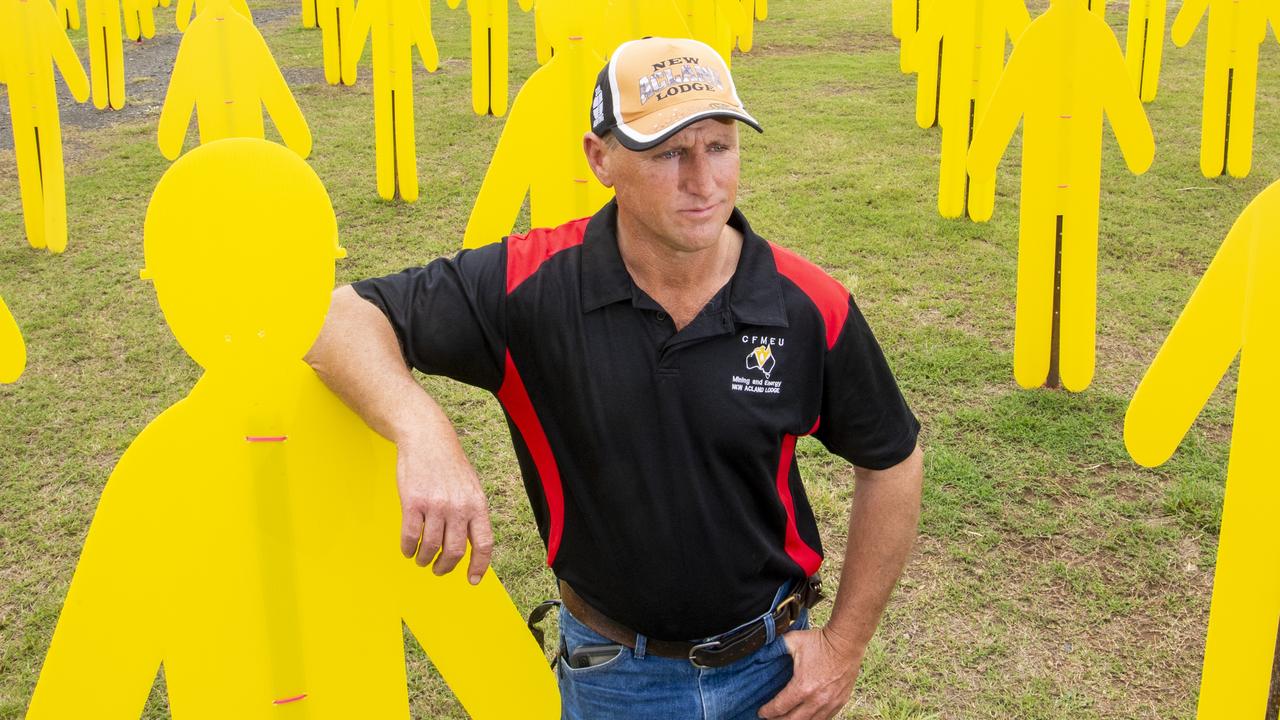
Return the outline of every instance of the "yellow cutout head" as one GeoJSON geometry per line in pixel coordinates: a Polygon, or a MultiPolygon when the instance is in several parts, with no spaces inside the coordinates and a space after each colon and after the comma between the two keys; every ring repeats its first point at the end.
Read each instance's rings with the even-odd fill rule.
{"type": "Polygon", "coordinates": [[[334,259],[345,255],[337,243],[336,221],[324,186],[307,164],[287,148],[259,139],[234,138],[203,145],[182,157],[165,173],[152,196],[145,221],[144,250],[147,267],[142,276],[153,280],[162,311],[177,339],[190,356],[207,370],[279,364],[303,358],[322,326],[334,280],[334,259]]]}

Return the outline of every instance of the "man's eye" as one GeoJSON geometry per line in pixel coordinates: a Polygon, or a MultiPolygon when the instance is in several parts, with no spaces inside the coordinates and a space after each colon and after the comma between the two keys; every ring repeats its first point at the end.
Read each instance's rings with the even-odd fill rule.
{"type": "Polygon", "coordinates": [[[664,152],[659,155],[660,158],[665,159],[673,159],[677,157],[681,154],[681,150],[676,150],[672,149],[664,152]]]}

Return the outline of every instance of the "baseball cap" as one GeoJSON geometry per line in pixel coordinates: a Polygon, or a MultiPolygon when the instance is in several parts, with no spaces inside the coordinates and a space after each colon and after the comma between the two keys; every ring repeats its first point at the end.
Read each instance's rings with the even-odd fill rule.
{"type": "Polygon", "coordinates": [[[693,39],[649,37],[624,43],[617,48],[597,77],[591,112],[592,131],[603,138],[610,130],[624,147],[635,151],[648,149],[660,144],[690,124],[709,117],[735,118],[762,132],[759,123],[743,108],[727,66],[719,54],[709,45],[693,39]]]}

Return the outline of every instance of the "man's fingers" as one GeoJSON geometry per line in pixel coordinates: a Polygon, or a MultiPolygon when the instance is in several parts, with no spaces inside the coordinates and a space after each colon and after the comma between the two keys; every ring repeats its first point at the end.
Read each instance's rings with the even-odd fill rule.
{"type": "Polygon", "coordinates": [[[417,551],[419,542],[422,536],[424,519],[421,513],[416,511],[409,511],[403,514],[402,523],[401,550],[405,558],[412,558],[417,551]]]}
{"type": "Polygon", "coordinates": [[[415,561],[419,566],[424,567],[430,563],[440,550],[445,530],[444,518],[437,512],[429,512],[426,517],[422,538],[415,561]]]}
{"type": "Polygon", "coordinates": [[[758,715],[762,718],[772,719],[777,718],[782,718],[797,708],[804,701],[804,695],[799,689],[795,677],[771,700],[759,709],[758,715]]]}
{"type": "Polygon", "coordinates": [[[469,533],[471,545],[471,553],[469,569],[469,580],[473,585],[479,583],[490,562],[493,550],[493,538],[488,516],[486,511],[473,518],[469,527],[469,533]]]}
{"type": "Polygon", "coordinates": [[[443,544],[440,554],[433,567],[435,575],[443,575],[453,570],[464,555],[466,550],[466,532],[467,524],[454,517],[445,527],[443,544]]]}

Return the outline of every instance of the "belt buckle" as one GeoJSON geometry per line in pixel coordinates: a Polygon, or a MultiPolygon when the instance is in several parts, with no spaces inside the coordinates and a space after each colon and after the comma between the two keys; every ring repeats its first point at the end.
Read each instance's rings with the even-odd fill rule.
{"type": "Polygon", "coordinates": [[[710,669],[716,666],[704,665],[698,662],[695,658],[697,652],[704,649],[711,650],[721,645],[722,641],[716,640],[706,641],[692,646],[689,651],[688,658],[692,665],[699,669],[710,669]]]}

